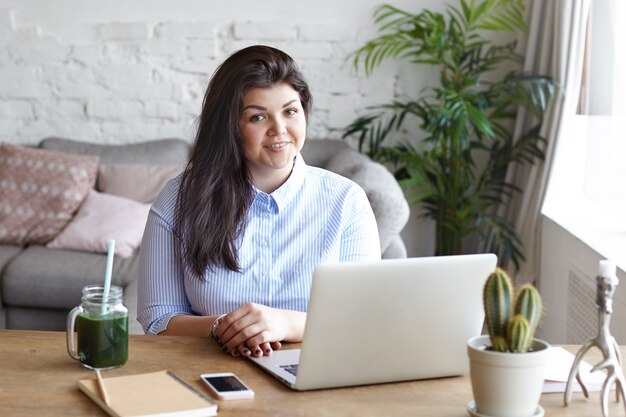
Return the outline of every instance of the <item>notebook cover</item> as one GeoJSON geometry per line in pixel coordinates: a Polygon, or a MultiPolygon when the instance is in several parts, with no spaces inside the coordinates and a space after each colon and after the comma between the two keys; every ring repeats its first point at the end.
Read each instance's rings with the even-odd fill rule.
{"type": "Polygon", "coordinates": [[[96,378],[78,380],[78,387],[96,403],[110,415],[116,417],[126,417],[153,416],[166,417],[172,415],[183,417],[205,417],[217,415],[218,405],[208,397],[185,382],[169,371],[160,371],[152,373],[147,373],[107,378],[103,378],[103,382],[108,395],[109,403],[105,404],[96,378]]]}

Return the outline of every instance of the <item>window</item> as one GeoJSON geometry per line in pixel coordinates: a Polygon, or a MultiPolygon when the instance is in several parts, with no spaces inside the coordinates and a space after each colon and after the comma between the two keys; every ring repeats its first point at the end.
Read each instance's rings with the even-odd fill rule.
{"type": "Polygon", "coordinates": [[[580,117],[587,119],[587,157],[584,194],[587,198],[599,204],[617,216],[626,218],[626,165],[624,161],[626,154],[626,80],[626,32],[623,22],[625,7],[624,0],[599,0],[592,4],[588,38],[588,45],[581,98],[580,117]]]}
{"type": "MultiPolygon", "coordinates": [[[[575,112],[564,114],[543,213],[560,224],[605,257],[615,259],[622,269],[626,268],[626,160],[626,24],[626,2],[622,0],[594,0],[588,25],[587,42],[579,102],[575,112]]],[[[577,93],[568,91],[568,95],[577,93]]]]}

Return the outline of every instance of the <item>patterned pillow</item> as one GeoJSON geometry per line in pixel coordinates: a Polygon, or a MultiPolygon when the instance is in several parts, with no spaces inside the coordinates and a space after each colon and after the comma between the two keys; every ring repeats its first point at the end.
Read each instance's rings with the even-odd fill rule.
{"type": "Polygon", "coordinates": [[[23,245],[31,243],[45,244],[54,238],[68,223],[95,182],[99,160],[99,157],[72,155],[58,152],[27,148],[10,144],[0,144],[0,243],[23,245]]]}

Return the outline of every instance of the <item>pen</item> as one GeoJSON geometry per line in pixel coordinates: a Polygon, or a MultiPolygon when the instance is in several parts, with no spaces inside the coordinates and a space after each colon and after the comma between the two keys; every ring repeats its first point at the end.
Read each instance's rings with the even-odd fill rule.
{"type": "Polygon", "coordinates": [[[95,371],[96,373],[98,385],[102,395],[105,404],[107,405],[109,404],[109,400],[107,392],[104,385],[104,382],[101,375],[100,370],[96,369],[95,371]]]}

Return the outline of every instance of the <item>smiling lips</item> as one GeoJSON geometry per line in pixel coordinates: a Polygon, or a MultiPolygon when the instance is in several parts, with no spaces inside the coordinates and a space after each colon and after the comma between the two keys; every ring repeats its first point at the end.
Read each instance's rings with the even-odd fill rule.
{"type": "Polygon", "coordinates": [[[288,145],[291,142],[277,142],[279,143],[274,143],[267,146],[271,149],[281,149],[288,145]]]}

